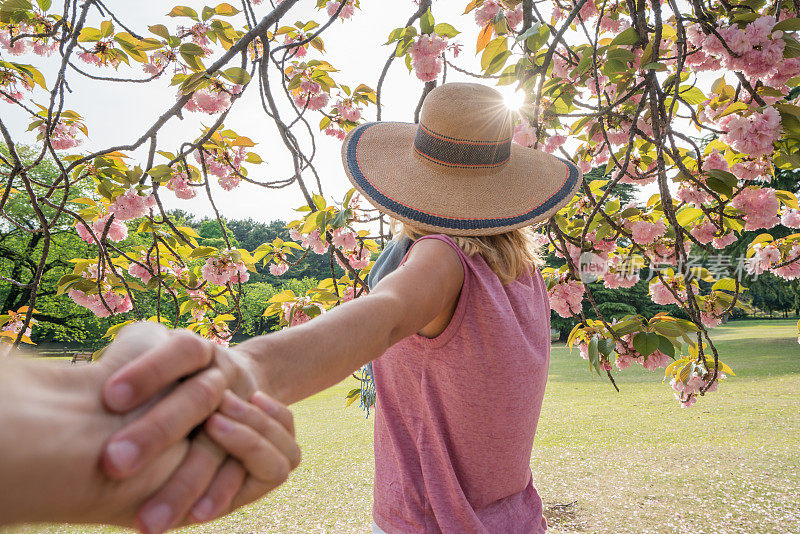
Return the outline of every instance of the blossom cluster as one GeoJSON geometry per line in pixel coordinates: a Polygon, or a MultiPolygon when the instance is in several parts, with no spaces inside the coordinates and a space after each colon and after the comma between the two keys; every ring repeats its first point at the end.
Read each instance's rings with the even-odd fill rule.
{"type": "Polygon", "coordinates": [[[112,315],[126,312],[132,310],[132,303],[128,294],[120,294],[110,289],[102,292],[102,296],[98,293],[86,293],[77,289],[73,289],[68,292],[68,296],[76,303],[90,310],[98,317],[108,317],[112,315]]]}
{"type": "Polygon", "coordinates": [[[293,97],[294,102],[297,107],[307,109],[313,111],[318,111],[327,105],[329,100],[329,95],[323,91],[319,83],[309,80],[303,80],[300,84],[293,97]]]}
{"type": "MultiPolygon", "coordinates": [[[[711,373],[704,379],[694,370],[685,383],[674,377],[671,379],[670,384],[674,391],[674,395],[680,402],[680,406],[684,408],[690,407],[696,402],[699,391],[709,383],[711,379],[711,373]]],[[[726,378],[726,374],[718,371],[716,380],[708,387],[707,392],[712,392],[716,391],[718,381],[726,378]]]]}
{"type": "Polygon", "coordinates": [[[182,199],[190,199],[196,197],[196,188],[191,185],[191,179],[187,172],[176,172],[170,178],[166,185],[167,188],[175,193],[176,197],[182,199]]]}
{"type": "Polygon", "coordinates": [[[443,66],[443,61],[442,54],[447,47],[447,38],[436,34],[423,34],[418,37],[416,41],[412,44],[409,50],[412,60],[412,66],[418,78],[423,81],[427,82],[435,80],[441,71],[443,66]]]}
{"type": "MultiPolygon", "coordinates": [[[[60,122],[53,128],[49,137],[51,146],[56,150],[65,150],[79,146],[83,142],[75,137],[80,133],[78,128],[74,123],[66,124],[60,122]]],[[[42,136],[46,136],[47,124],[46,122],[37,127],[42,136]]]]}
{"type": "Polygon", "coordinates": [[[109,214],[114,214],[116,221],[127,221],[135,218],[144,216],[148,213],[150,208],[156,205],[156,201],[153,194],[141,195],[133,188],[116,197],[108,207],[109,214]]]}
{"type": "MultiPolygon", "coordinates": [[[[191,99],[185,104],[184,109],[193,112],[201,112],[212,115],[226,111],[231,105],[233,95],[240,94],[243,88],[241,85],[234,85],[229,89],[221,85],[211,85],[199,89],[193,92],[191,99]]],[[[182,93],[178,93],[178,98],[182,97],[182,93]]]]}
{"type": "MultiPolygon", "coordinates": [[[[117,242],[121,241],[127,238],[128,234],[127,226],[115,216],[110,225],[106,235],[107,239],[117,242]]],[[[98,240],[102,238],[102,236],[111,214],[108,214],[98,219],[91,224],[91,228],[98,240]]],[[[87,227],[84,223],[79,221],[76,225],[76,230],[79,237],[88,243],[94,244],[95,240],[87,227]]]]}
{"type": "Polygon", "coordinates": [[[583,283],[576,280],[567,280],[556,283],[548,292],[551,309],[557,313],[562,317],[566,318],[579,314],[582,309],[582,301],[585,290],[583,283]]]}
{"type": "Polygon", "coordinates": [[[693,50],[687,57],[686,64],[697,71],[722,69],[741,72],[753,83],[759,81],[768,86],[787,91],[785,84],[790,78],[800,75],[800,58],[784,58],[786,43],[782,38],[783,31],[772,31],[776,23],[775,17],[764,15],[747,24],[743,28],[736,24],[720,26],[717,30],[718,36],[712,33],[705,33],[699,24],[689,24],[686,30],[687,39],[693,50]]]}
{"type": "MultiPolygon", "coordinates": [[[[22,330],[24,323],[23,317],[20,316],[24,314],[18,314],[14,319],[10,320],[0,328],[0,358],[7,355],[11,349],[11,345],[22,330]]],[[[30,339],[31,334],[32,334],[30,325],[25,331],[23,335],[30,339]]]]}
{"type": "MultiPolygon", "coordinates": [[[[193,154],[197,162],[204,165],[207,172],[212,175],[218,177],[220,186],[228,192],[238,186],[241,180],[241,166],[246,157],[246,148],[242,146],[222,150],[218,148],[212,152],[206,149],[199,150],[195,150],[193,154]]],[[[189,187],[187,179],[185,187],[177,187],[182,184],[177,181],[174,185],[176,188],[176,195],[178,189],[182,189],[185,196],[190,194],[184,190],[189,187]]]]}
{"type": "Polygon", "coordinates": [[[492,22],[499,12],[503,11],[504,16],[511,28],[516,29],[523,20],[522,4],[520,4],[514,9],[504,9],[499,0],[487,0],[481,4],[480,8],[476,9],[475,14],[475,20],[478,25],[483,27],[492,22]]]}
{"type": "MultiPolygon", "coordinates": [[[[59,42],[55,39],[41,35],[47,32],[37,30],[36,25],[32,25],[24,21],[22,21],[15,25],[6,25],[0,33],[0,49],[5,50],[13,56],[20,56],[30,52],[43,57],[48,57],[58,48],[59,42]],[[34,35],[37,37],[25,37],[19,38],[20,35],[34,35]]],[[[46,30],[50,27],[49,23],[42,21],[41,30],[46,30]]]]}
{"type": "MultiPolygon", "coordinates": [[[[347,1],[339,13],[339,17],[344,20],[348,19],[352,17],[355,11],[355,0],[347,0],[347,1]]],[[[336,13],[342,3],[339,1],[329,1],[326,5],[326,10],[329,17],[333,17],[336,13]]]]}
{"type": "Polygon", "coordinates": [[[249,279],[249,274],[243,260],[236,261],[233,257],[234,250],[227,249],[223,251],[217,256],[211,257],[207,259],[201,270],[202,277],[209,282],[221,286],[231,283],[239,282],[244,283],[249,279]]]}
{"type": "Polygon", "coordinates": [[[282,304],[282,311],[288,327],[295,326],[308,322],[311,318],[306,311],[305,308],[312,306],[318,308],[321,314],[326,310],[323,307],[311,302],[310,297],[300,297],[293,301],[289,301],[282,304]]]}

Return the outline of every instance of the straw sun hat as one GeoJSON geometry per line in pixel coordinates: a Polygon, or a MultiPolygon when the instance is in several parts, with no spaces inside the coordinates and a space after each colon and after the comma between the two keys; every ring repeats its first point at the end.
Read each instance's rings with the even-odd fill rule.
{"type": "Polygon", "coordinates": [[[366,123],[350,131],[343,143],[342,156],[345,170],[351,182],[373,205],[392,217],[424,230],[464,236],[500,234],[516,228],[545,222],[571,199],[580,185],[581,172],[573,163],[539,150],[512,144],[513,114],[504,103],[501,93],[484,85],[469,83],[447,83],[436,88],[428,94],[423,104],[419,123],[381,122],[366,123]]]}

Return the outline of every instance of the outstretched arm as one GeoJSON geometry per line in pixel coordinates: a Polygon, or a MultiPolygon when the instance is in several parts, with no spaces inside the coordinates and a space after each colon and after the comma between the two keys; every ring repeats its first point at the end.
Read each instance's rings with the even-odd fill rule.
{"type": "MultiPolygon", "coordinates": [[[[253,339],[232,349],[222,348],[189,333],[173,335],[170,341],[148,352],[116,373],[105,383],[104,402],[112,411],[125,412],[141,405],[166,386],[187,377],[172,394],[160,401],[143,416],[112,436],[106,451],[105,472],[117,479],[130,477],[149,464],[162,451],[181,438],[172,429],[184,419],[186,405],[203,404],[204,387],[200,384],[207,373],[217,370],[226,377],[228,388],[244,399],[258,389],[286,404],[295,402],[337,383],[364,364],[380,356],[387,348],[401,339],[421,330],[433,320],[452,308],[460,293],[464,272],[459,256],[447,243],[426,238],[415,244],[404,265],[382,280],[371,294],[338,307],[305,324],[253,339]],[[132,444],[137,451],[137,459],[123,469],[108,460],[112,447],[121,442],[132,444]]],[[[265,487],[248,479],[240,492],[242,473],[238,465],[226,462],[219,448],[209,445],[205,433],[193,441],[187,459],[170,480],[144,507],[139,516],[145,516],[166,506],[174,512],[169,524],[194,505],[192,514],[196,520],[207,520],[220,514],[235,493],[237,503],[248,502],[262,495],[265,487]],[[209,515],[198,516],[196,502],[211,500],[209,515]],[[213,478],[211,485],[201,500],[205,486],[213,478]]]]}
{"type": "Polygon", "coordinates": [[[463,268],[457,254],[447,244],[435,239],[425,239],[416,244],[405,263],[381,281],[369,295],[349,302],[304,324],[283,330],[275,334],[253,338],[239,345],[237,349],[247,354],[254,363],[259,383],[264,390],[287,404],[295,402],[338,383],[364,364],[380,356],[391,346],[400,340],[419,331],[452,306],[460,292],[464,275],[463,268]]]}
{"type": "MultiPolygon", "coordinates": [[[[405,263],[381,281],[369,295],[346,303],[306,323],[274,333],[253,338],[231,349],[202,350],[194,347],[190,350],[180,350],[173,346],[169,352],[156,349],[117,372],[107,384],[105,399],[111,409],[123,411],[141,404],[166,385],[213,363],[229,370],[224,373],[245,389],[253,386],[286,404],[300,400],[337,383],[364,364],[378,357],[389,347],[398,341],[421,330],[453,305],[459,296],[464,277],[462,262],[449,245],[437,239],[425,239],[415,244],[405,263]],[[112,393],[118,389],[127,391],[124,399],[116,399],[112,393]]],[[[200,347],[199,337],[188,341],[200,347]]]]}

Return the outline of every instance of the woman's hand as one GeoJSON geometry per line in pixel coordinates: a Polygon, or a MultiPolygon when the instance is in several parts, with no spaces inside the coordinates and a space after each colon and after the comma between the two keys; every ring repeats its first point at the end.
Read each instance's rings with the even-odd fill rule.
{"type": "Polygon", "coordinates": [[[206,432],[217,444],[242,463],[248,474],[248,484],[236,493],[236,485],[220,484],[209,489],[191,510],[191,517],[198,521],[208,521],[248,503],[279,485],[300,462],[301,452],[295,441],[295,428],[292,414],[286,407],[261,392],[256,392],[247,403],[228,390],[218,412],[211,416],[205,425],[206,432]]]}

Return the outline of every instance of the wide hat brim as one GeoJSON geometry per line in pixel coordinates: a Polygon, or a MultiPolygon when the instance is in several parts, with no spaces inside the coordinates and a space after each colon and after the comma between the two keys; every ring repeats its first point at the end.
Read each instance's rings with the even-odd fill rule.
{"type": "Polygon", "coordinates": [[[582,173],[572,162],[535,149],[512,144],[510,159],[500,166],[492,168],[473,168],[434,163],[413,149],[418,125],[413,123],[391,122],[370,122],[350,130],[343,143],[342,157],[346,174],[355,187],[369,202],[390,216],[420,229],[454,235],[494,235],[525,226],[535,226],[544,222],[569,202],[580,186],[582,173]]]}

